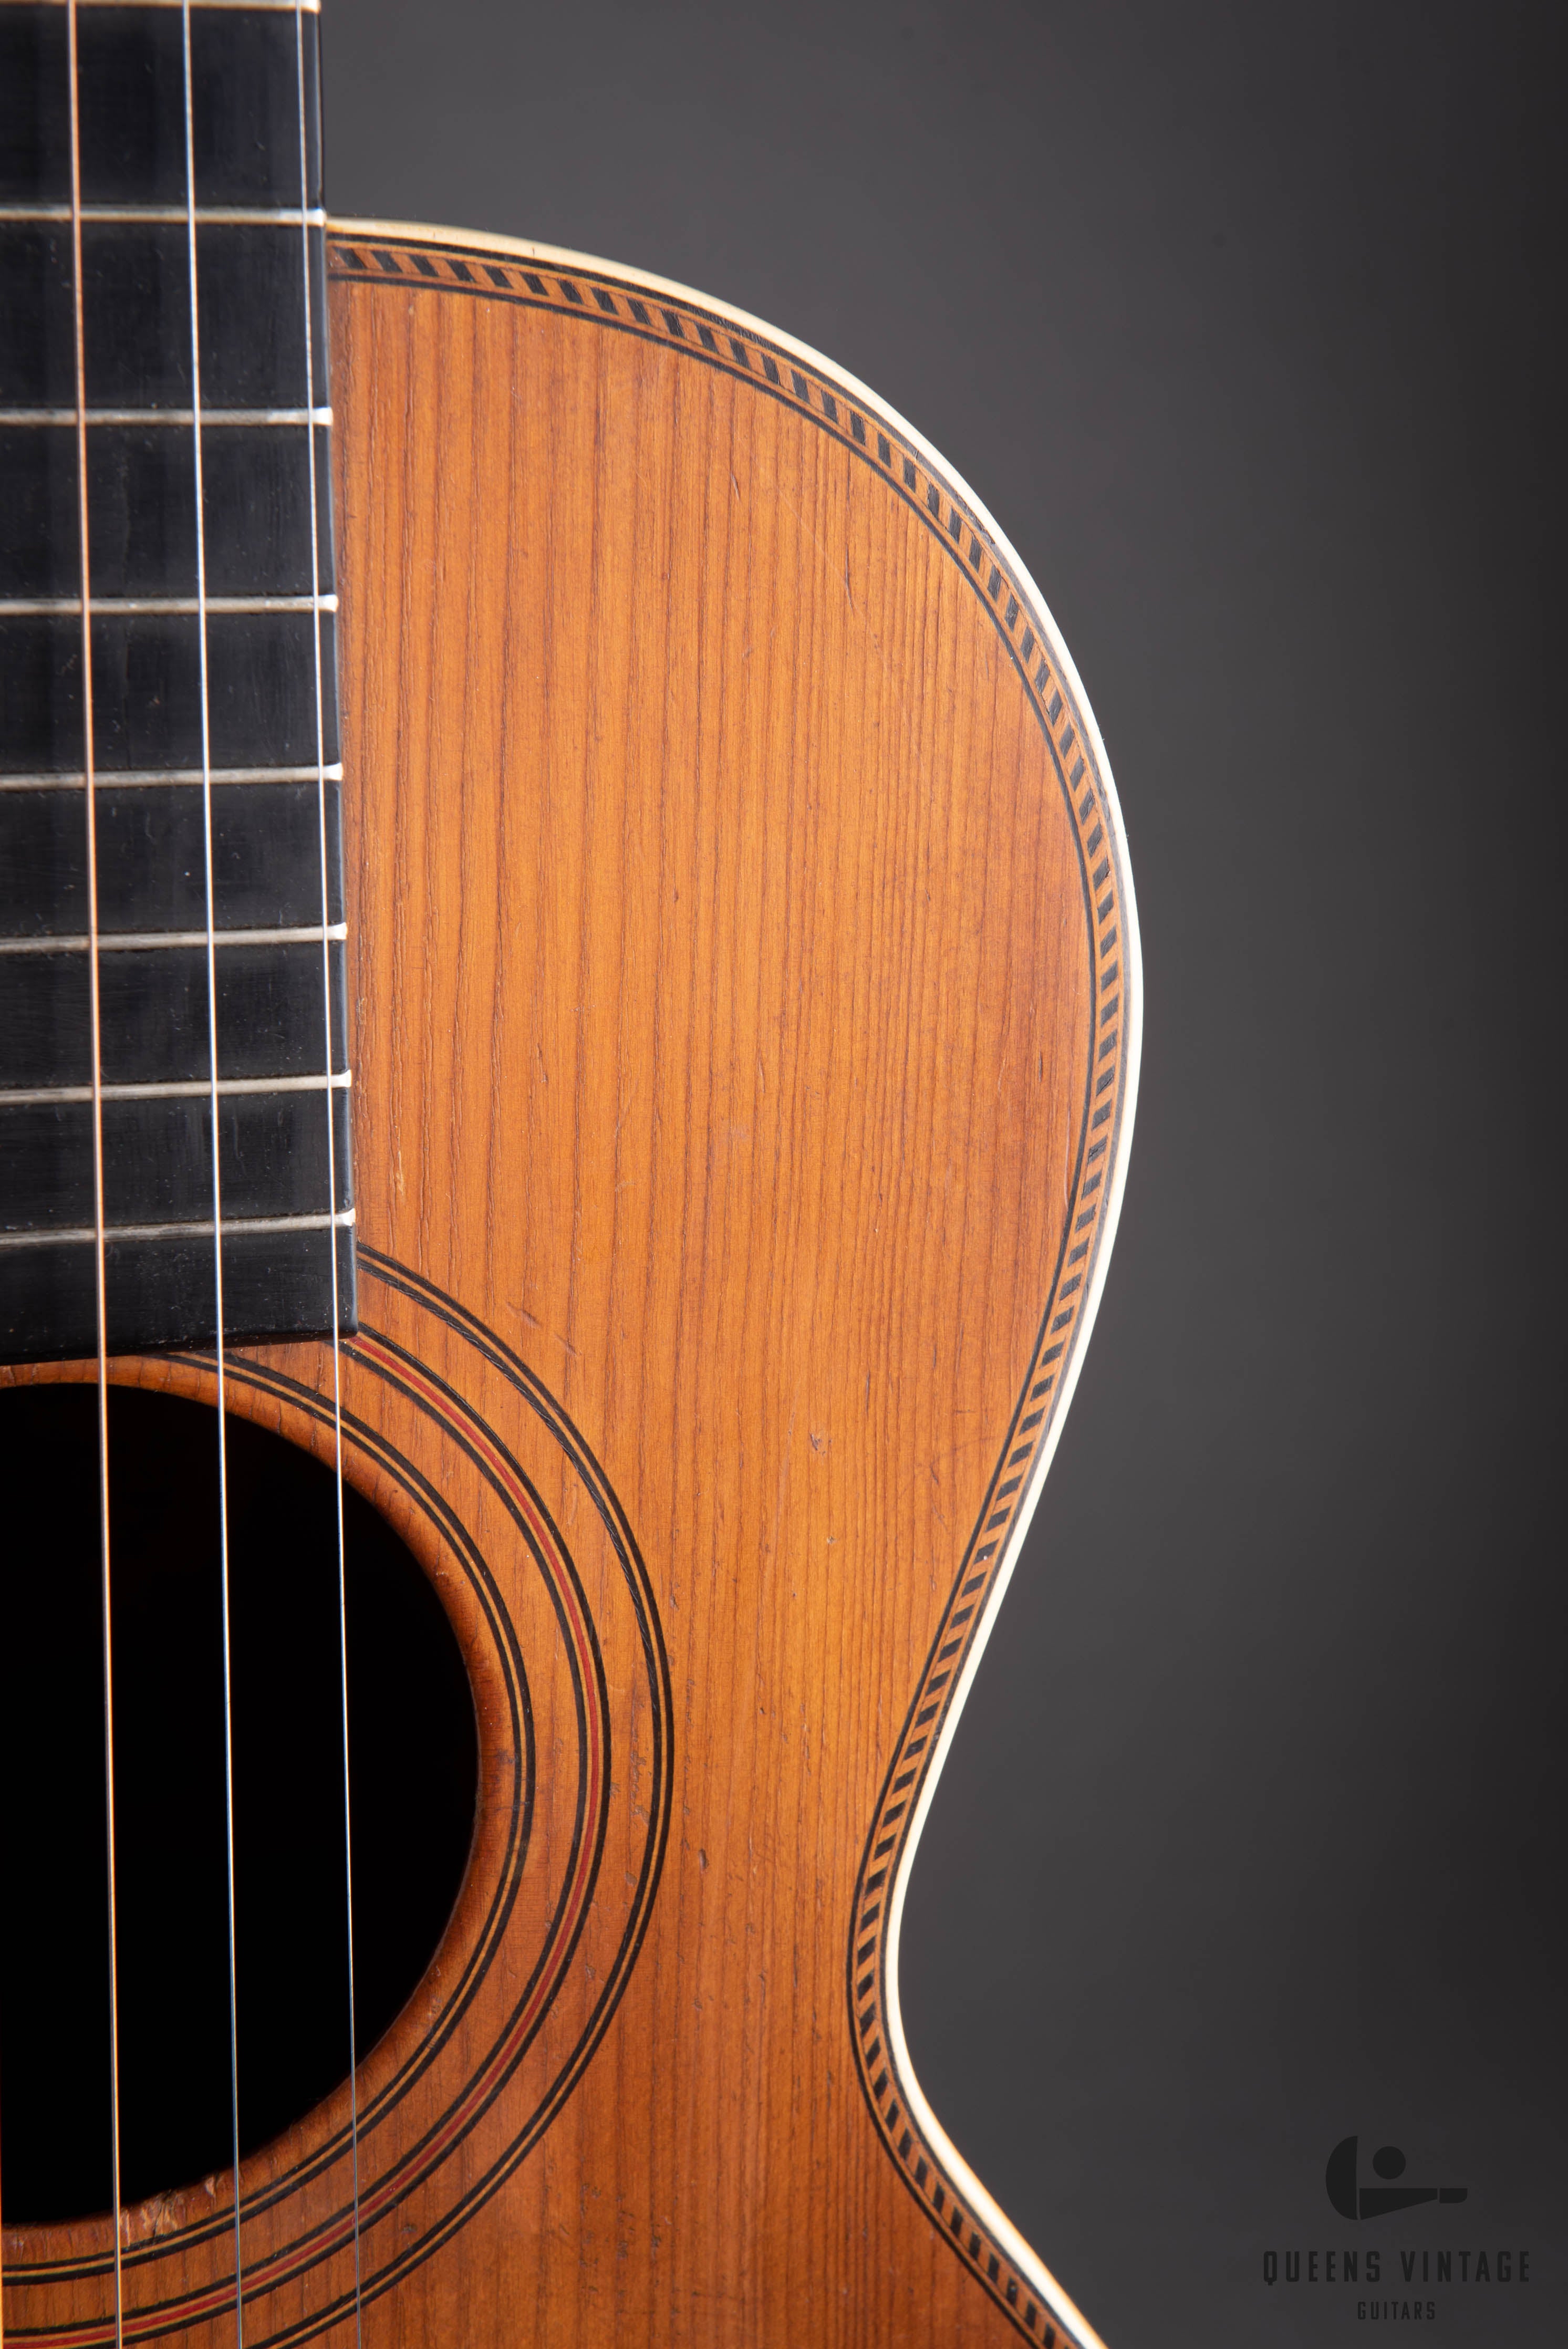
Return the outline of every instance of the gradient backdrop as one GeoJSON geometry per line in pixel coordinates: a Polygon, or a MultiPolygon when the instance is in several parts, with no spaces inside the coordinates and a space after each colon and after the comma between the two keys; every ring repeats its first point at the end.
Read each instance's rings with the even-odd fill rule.
{"type": "Polygon", "coordinates": [[[1561,783],[1555,709],[1563,639],[1554,323],[1564,250],[1555,8],[1345,0],[791,0],[791,5],[326,0],[328,194],[335,210],[513,232],[650,268],[745,307],[835,357],[925,431],[988,502],[1051,602],[1101,720],[1126,812],[1147,965],[1145,1071],[1124,1225],[1086,1370],[1023,1566],[940,1793],[914,1880],[903,1988],[916,2065],[958,2144],[1116,2349],[1330,2343],[1364,2337],[1355,2288],[1285,2281],[1284,2253],[1382,2242],[1386,2295],[1398,2247],[1531,2250],[1531,2280],[1438,2292],[1444,2340],[1492,2346],[1568,2338],[1563,2251],[1560,1392],[1561,783]],[[1347,2226],[1326,2202],[1324,2163],[1348,2133],[1407,2151],[1406,2182],[1467,2184],[1465,2206],[1347,2226]]]}

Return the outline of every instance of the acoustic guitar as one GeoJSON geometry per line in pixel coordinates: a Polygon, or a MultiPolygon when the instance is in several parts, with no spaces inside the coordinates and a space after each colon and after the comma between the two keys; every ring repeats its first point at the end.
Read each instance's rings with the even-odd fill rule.
{"type": "Polygon", "coordinates": [[[1132,1129],[1141,1003],[1136,909],[1109,765],[1082,688],[1037,589],[981,503],[919,434],[839,367],[748,316],[638,271],[488,235],[323,216],[315,13],[288,0],[0,0],[0,1422],[6,1444],[8,1892],[4,1977],[5,2325],[13,2344],[1083,2344],[1096,2335],[952,2147],[915,2079],[898,2010],[899,1921],[922,1822],[1061,1429],[1106,1273],[1132,1129]]]}

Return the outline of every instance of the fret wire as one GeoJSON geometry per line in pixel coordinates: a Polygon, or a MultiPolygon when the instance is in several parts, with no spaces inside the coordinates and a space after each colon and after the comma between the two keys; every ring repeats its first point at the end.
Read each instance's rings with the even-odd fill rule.
{"type": "MultiPolygon", "coordinates": [[[[224,206],[198,208],[195,214],[197,225],[301,225],[325,227],[326,215],[323,209],[224,206]]],[[[103,223],[184,224],[187,215],[180,207],[102,204],[82,207],[83,226],[103,223]]],[[[0,222],[69,222],[73,216],[69,206],[55,202],[17,205],[0,205],[0,222]]]]}
{"type": "MultiPolygon", "coordinates": [[[[202,409],[202,427],[333,425],[331,407],[264,409],[202,409]]],[[[192,426],[195,420],[193,409],[175,408],[142,409],[88,409],[85,411],[88,429],[99,426],[192,426]]],[[[78,419],[75,409],[0,409],[0,427],[74,427],[78,419]]],[[[0,5],[9,5],[9,0],[0,0],[0,5]]]]}
{"type": "MultiPolygon", "coordinates": [[[[211,779],[214,785],[243,785],[275,782],[317,782],[318,771],[310,766],[213,768],[211,779]]],[[[204,779],[200,770],[171,769],[167,770],[106,770],[103,788],[147,788],[164,785],[189,786],[202,784],[204,779]]],[[[87,780],[81,770],[0,776],[0,792],[33,792],[83,788],[87,780]]],[[[343,769],[339,761],[322,770],[326,781],[342,781],[343,769]]]]}
{"type": "MultiPolygon", "coordinates": [[[[198,596],[138,597],[89,596],[92,616],[109,618],[130,616],[231,616],[256,613],[286,613],[337,610],[337,595],[320,597],[305,595],[265,595],[203,597],[198,596]]],[[[70,616],[83,612],[83,598],[78,597],[0,598],[0,618],[28,616],[70,616]]]]}
{"type": "MultiPolygon", "coordinates": [[[[310,1229],[353,1228],[357,1212],[351,1208],[333,1213],[304,1213],[294,1216],[265,1217],[229,1216],[223,1225],[223,1234],[272,1234],[310,1229]]],[[[105,1228],[106,1242],[138,1241],[176,1237],[214,1237],[219,1230],[211,1218],[137,1225],[108,1225],[105,1228]]],[[[15,1251],[54,1245],[97,1243],[97,1227],[85,1226],[13,1233],[0,1232],[0,1250],[15,1251]]]]}
{"type": "MultiPolygon", "coordinates": [[[[128,5],[147,7],[176,9],[184,6],[184,0],[0,0],[0,5],[40,5],[67,7],[122,7],[128,5]]],[[[211,12],[231,9],[273,13],[296,13],[296,0],[190,0],[193,9],[211,12]]],[[[297,0],[297,5],[307,15],[319,15],[320,0],[297,0]]]]}
{"type": "MultiPolygon", "coordinates": [[[[350,1090],[352,1079],[349,1071],[337,1071],[328,1075],[289,1076],[219,1080],[219,1098],[315,1091],[350,1090]]],[[[100,1085],[95,1097],[104,1102],[170,1100],[208,1098],[212,1091],[207,1080],[100,1085]]],[[[96,1093],[90,1085],[0,1090],[0,1108],[29,1106],[70,1106],[93,1102],[96,1093]]]]}
{"type": "Polygon", "coordinates": [[[81,216],[81,138],[77,0],[70,0],[67,28],[68,70],[71,268],[79,577],[84,590],[81,605],[82,698],[89,955],[89,1045],[91,1056],[94,1310],[96,1332],[101,1613],[105,1758],[106,1887],[108,1909],[111,2204],[115,2349],[125,2349],[121,2210],[116,1818],[114,1776],[114,1709],[109,1423],[108,1337],[101,1000],[99,981],[97,830],[94,791],[90,560],[86,422],[86,364],[81,216]]]}
{"type": "MultiPolygon", "coordinates": [[[[99,931],[95,940],[86,934],[52,935],[17,938],[0,937],[0,957],[32,956],[64,953],[157,950],[202,947],[207,943],[207,931],[184,931],[123,933],[99,931]]],[[[229,946],[248,946],[336,943],[347,939],[345,924],[288,927],[214,930],[213,938],[218,950],[229,946]]]]}

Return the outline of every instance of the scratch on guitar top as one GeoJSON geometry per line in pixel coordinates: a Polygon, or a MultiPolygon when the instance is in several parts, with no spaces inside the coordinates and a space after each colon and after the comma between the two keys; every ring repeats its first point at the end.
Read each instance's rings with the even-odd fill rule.
{"type": "Polygon", "coordinates": [[[574,1360],[581,1359],[578,1350],[560,1333],[550,1329],[522,1304],[520,1300],[508,1300],[511,1307],[529,1327],[549,1336],[574,1360]]]}
{"type": "Polygon", "coordinates": [[[641,1081],[640,1077],[622,1101],[618,1113],[613,1138],[618,1141],[627,1116],[641,1091],[641,1081]]]}

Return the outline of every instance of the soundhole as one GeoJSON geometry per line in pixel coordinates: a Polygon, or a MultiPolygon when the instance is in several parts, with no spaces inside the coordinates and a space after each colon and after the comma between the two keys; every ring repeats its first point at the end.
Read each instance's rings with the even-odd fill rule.
{"type": "MultiPolygon", "coordinates": [[[[196,1402],[115,1387],[109,1417],[121,2200],[130,2204],[233,2165],[225,1730],[216,1412],[196,1402]]],[[[0,1735],[7,1832],[6,1929],[0,1940],[0,2186],[7,2224],[59,2220],[105,2209],[112,2203],[108,1868],[96,1388],[54,1384],[0,1392],[0,1504],[7,1518],[0,1651],[0,1735]]],[[[336,1477],[275,1433],[230,1414],[227,1424],[235,2058],[241,2157],[302,2117],[348,2075],[351,2048],[336,1477]]],[[[424,1972],[451,1912],[470,1847],[476,1802],[477,1744],[472,1697],[456,1640],[434,1591],[410,1552],[367,1502],[344,1489],[355,2038],[361,2057],[390,2023],[424,1972]]]]}

